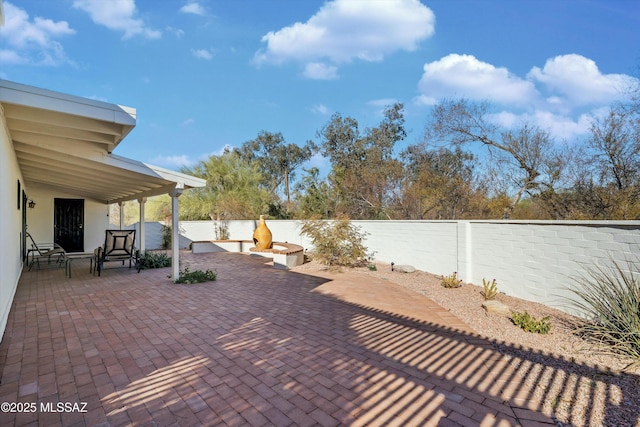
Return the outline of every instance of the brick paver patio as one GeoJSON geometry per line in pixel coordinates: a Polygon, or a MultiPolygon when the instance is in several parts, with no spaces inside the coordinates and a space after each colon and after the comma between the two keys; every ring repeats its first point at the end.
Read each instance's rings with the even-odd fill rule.
{"type": "Polygon", "coordinates": [[[23,273],[0,350],[0,402],[32,404],[33,412],[1,412],[0,425],[126,426],[263,425],[287,426],[386,425],[550,425],[553,421],[541,412],[542,406],[491,343],[476,336],[469,327],[432,301],[388,282],[350,273],[328,273],[321,277],[273,269],[263,258],[224,253],[194,255],[183,252],[183,261],[194,269],[216,268],[218,281],[194,285],[174,285],[167,277],[170,269],[148,270],[108,269],[99,277],[90,275],[84,259],[74,262],[72,279],[66,277],[63,269],[46,269],[23,273]]]}

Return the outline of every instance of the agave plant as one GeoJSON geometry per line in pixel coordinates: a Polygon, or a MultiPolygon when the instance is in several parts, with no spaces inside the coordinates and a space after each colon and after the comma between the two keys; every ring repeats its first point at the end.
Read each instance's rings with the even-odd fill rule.
{"type": "Polygon", "coordinates": [[[585,318],[576,326],[576,331],[582,336],[591,341],[601,345],[600,349],[605,352],[625,355],[633,359],[632,363],[624,369],[630,370],[640,367],[640,272],[637,263],[628,262],[624,266],[612,259],[611,265],[606,267],[600,266],[590,268],[584,275],[575,279],[579,287],[571,290],[574,295],[570,300],[571,305],[585,318]]]}

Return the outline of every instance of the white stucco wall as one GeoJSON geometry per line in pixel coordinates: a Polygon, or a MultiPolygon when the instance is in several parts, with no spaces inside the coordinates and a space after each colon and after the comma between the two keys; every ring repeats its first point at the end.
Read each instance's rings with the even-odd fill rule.
{"type": "MultiPolygon", "coordinates": [[[[57,192],[53,192],[43,187],[32,187],[29,188],[28,197],[36,202],[36,207],[33,209],[28,209],[27,216],[28,231],[33,237],[36,242],[53,242],[54,236],[54,198],[82,199],[83,198],[72,194],[57,192]]],[[[90,252],[104,243],[105,235],[105,231],[108,227],[108,205],[89,199],[84,199],[84,248],[85,252],[90,252]]]]}
{"type": "MultiPolygon", "coordinates": [[[[463,281],[481,285],[483,279],[497,279],[499,290],[513,296],[542,303],[569,311],[564,298],[570,294],[568,289],[576,286],[574,279],[589,267],[609,264],[612,259],[623,263],[629,260],[640,262],[640,221],[352,221],[367,233],[366,246],[380,262],[412,265],[418,269],[440,275],[447,275],[456,272],[463,281]]],[[[299,234],[302,222],[268,220],[267,225],[271,229],[274,241],[285,241],[311,248],[311,242],[299,234]]],[[[187,247],[190,241],[216,239],[212,221],[181,221],[181,247],[187,247]]],[[[258,221],[229,221],[230,239],[250,239],[258,221]]]]}
{"type": "Polygon", "coordinates": [[[21,249],[22,211],[17,208],[17,184],[20,179],[22,189],[24,184],[9,136],[3,112],[0,104],[0,143],[1,147],[0,158],[0,282],[0,334],[4,331],[17,285],[22,270],[21,249]]]}

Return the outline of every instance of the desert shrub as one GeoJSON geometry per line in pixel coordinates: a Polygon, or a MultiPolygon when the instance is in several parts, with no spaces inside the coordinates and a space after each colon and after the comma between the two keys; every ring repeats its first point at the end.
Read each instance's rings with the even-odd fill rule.
{"type": "Polygon", "coordinates": [[[209,281],[215,281],[217,277],[217,271],[208,269],[204,272],[200,270],[190,271],[189,267],[185,267],[185,269],[180,271],[179,277],[175,283],[186,284],[201,283],[209,281]]]}
{"type": "Polygon", "coordinates": [[[441,285],[446,288],[457,288],[462,286],[462,280],[457,278],[457,272],[454,272],[454,273],[448,276],[442,276],[441,281],[441,285]]]}
{"type": "Polygon", "coordinates": [[[230,239],[230,235],[229,230],[228,221],[224,220],[218,220],[214,221],[214,229],[216,240],[228,240],[230,239]]]}
{"type": "Polygon", "coordinates": [[[492,300],[496,298],[498,293],[498,291],[496,279],[491,280],[493,281],[488,281],[483,278],[482,280],[483,282],[483,290],[482,292],[485,300],[492,300]]]}
{"type": "Polygon", "coordinates": [[[172,227],[169,225],[162,224],[161,235],[161,245],[162,249],[169,249],[171,248],[172,240],[172,227]]]}
{"type": "Polygon", "coordinates": [[[352,224],[348,217],[341,217],[334,221],[312,220],[306,221],[301,229],[301,234],[310,237],[315,248],[311,257],[321,263],[332,266],[362,266],[367,265],[368,260],[367,249],[364,245],[366,234],[357,227],[352,224]]]}
{"type": "Polygon", "coordinates": [[[584,317],[575,326],[576,332],[585,338],[600,345],[600,350],[604,352],[625,355],[633,359],[633,363],[627,368],[640,366],[640,276],[639,263],[628,262],[624,265],[612,260],[612,264],[606,267],[600,266],[591,268],[582,276],[575,279],[579,287],[570,291],[575,295],[570,300],[571,305],[584,317]]]}
{"type": "Polygon", "coordinates": [[[525,331],[530,332],[542,334],[546,334],[551,330],[551,325],[548,315],[539,320],[532,316],[526,311],[524,313],[514,312],[511,313],[511,319],[514,324],[518,326],[525,331]]]}
{"type": "Polygon", "coordinates": [[[149,269],[162,268],[167,267],[171,265],[171,258],[166,253],[162,252],[155,252],[145,251],[140,257],[138,261],[140,265],[140,269],[149,269]]]}

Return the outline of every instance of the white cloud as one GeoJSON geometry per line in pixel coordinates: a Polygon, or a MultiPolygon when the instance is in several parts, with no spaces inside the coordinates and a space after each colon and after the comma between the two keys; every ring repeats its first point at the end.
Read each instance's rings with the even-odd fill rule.
{"type": "Polygon", "coordinates": [[[20,55],[17,51],[13,50],[0,49],[0,64],[4,63],[5,64],[13,64],[15,65],[29,63],[29,59],[25,57],[20,55]]]}
{"type": "Polygon", "coordinates": [[[194,124],[195,123],[195,119],[191,118],[189,118],[185,120],[181,123],[181,126],[189,126],[194,124]]]}
{"type": "Polygon", "coordinates": [[[59,65],[65,63],[72,63],[67,57],[63,47],[55,38],[76,34],[66,21],[56,21],[39,17],[30,20],[28,12],[8,2],[4,2],[5,25],[0,28],[0,40],[4,40],[6,48],[0,50],[0,63],[48,65],[59,65]]]}
{"type": "Polygon", "coordinates": [[[511,128],[520,126],[526,123],[531,123],[547,131],[556,139],[570,141],[584,136],[588,134],[593,118],[593,114],[580,114],[576,118],[543,110],[537,110],[532,113],[524,113],[518,114],[511,111],[502,111],[498,113],[490,115],[491,119],[500,126],[506,128],[511,128]]]}
{"type": "Polygon", "coordinates": [[[115,31],[123,32],[123,39],[127,39],[139,35],[151,39],[156,39],[161,37],[161,32],[148,27],[143,20],[135,18],[136,12],[135,0],[113,0],[109,1],[101,0],[74,0],[73,7],[88,13],[94,23],[101,25],[115,31]]]}
{"type": "MultiPolygon", "coordinates": [[[[298,22],[290,26],[266,34],[262,40],[267,46],[255,54],[254,61],[258,65],[267,63],[278,64],[290,61],[318,64],[328,62],[337,65],[350,62],[355,59],[366,61],[381,61],[385,56],[399,50],[412,51],[416,50],[419,43],[433,34],[434,30],[435,17],[432,11],[417,0],[356,1],[348,0],[335,0],[325,4],[320,10],[305,23],[298,22]]],[[[313,78],[314,74],[307,66],[307,77],[313,78]]],[[[319,73],[320,78],[326,78],[325,74],[319,73]]],[[[325,64],[324,69],[331,67],[325,64]]]]}
{"type": "Polygon", "coordinates": [[[536,111],[533,117],[532,122],[537,124],[541,128],[546,130],[552,135],[559,139],[571,140],[577,137],[583,136],[588,134],[593,118],[592,114],[582,114],[575,118],[555,114],[549,111],[536,111]]]}
{"type": "Polygon", "coordinates": [[[338,78],[337,70],[336,66],[329,65],[322,63],[313,62],[306,64],[303,74],[303,76],[310,79],[321,80],[333,80],[338,78]]]}
{"type": "Polygon", "coordinates": [[[206,15],[206,11],[204,7],[197,2],[189,2],[180,8],[180,12],[189,14],[193,14],[197,15],[204,16],[206,15]]]}
{"type": "Polygon", "coordinates": [[[150,163],[158,166],[172,168],[178,168],[186,166],[191,166],[194,162],[186,155],[174,155],[172,156],[158,156],[153,159],[150,163]]]}
{"type": "Polygon", "coordinates": [[[366,103],[369,105],[377,107],[386,107],[394,104],[398,102],[398,100],[393,98],[380,98],[382,99],[377,99],[369,101],[366,103]]]}
{"type": "Polygon", "coordinates": [[[415,100],[416,104],[432,105],[444,98],[467,98],[473,100],[488,100],[502,110],[492,116],[496,123],[508,128],[529,122],[549,131],[555,138],[570,140],[587,134],[592,120],[613,102],[621,98],[625,90],[639,81],[629,76],[618,74],[602,74],[593,60],[575,54],[559,56],[547,60],[543,68],[533,67],[524,79],[507,70],[479,60],[470,55],[451,54],[440,59],[424,65],[424,73],[418,85],[419,93],[415,100]]]}
{"type": "Polygon", "coordinates": [[[505,68],[497,67],[477,59],[471,55],[451,54],[438,60],[424,65],[424,73],[419,83],[420,99],[423,104],[435,104],[441,98],[458,96],[476,100],[487,99],[500,103],[513,104],[523,104],[530,103],[539,97],[533,84],[514,75],[505,68]]]}
{"type": "Polygon", "coordinates": [[[303,164],[303,169],[309,169],[313,167],[317,167],[320,171],[321,178],[323,178],[322,175],[326,175],[326,173],[331,167],[330,163],[328,158],[324,157],[320,152],[313,154],[311,158],[303,164]]]}
{"type": "Polygon", "coordinates": [[[315,114],[322,115],[329,115],[330,111],[328,107],[322,104],[317,104],[311,107],[311,111],[315,114]]]}
{"type": "Polygon", "coordinates": [[[165,29],[165,31],[170,32],[168,33],[174,34],[175,37],[179,39],[185,36],[185,31],[179,28],[171,27],[172,26],[167,26],[165,29]]]}
{"type": "Polygon", "coordinates": [[[634,79],[629,76],[621,74],[602,74],[593,60],[577,54],[570,54],[555,57],[547,60],[543,68],[533,67],[527,76],[532,81],[542,84],[555,95],[551,99],[555,104],[567,103],[571,106],[600,104],[605,103],[610,103],[620,97],[621,93],[631,85],[634,79]]]}
{"type": "Polygon", "coordinates": [[[193,56],[199,59],[210,60],[214,57],[214,53],[210,50],[206,49],[191,49],[191,52],[193,56]]]}

